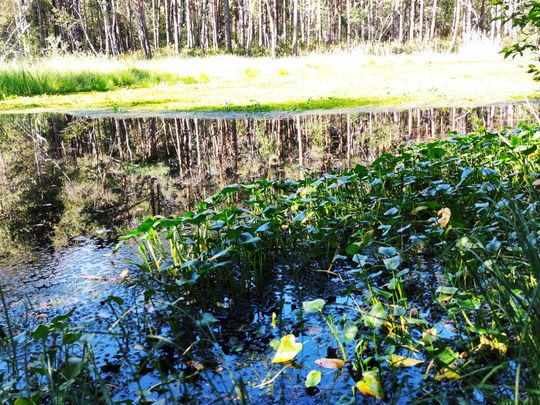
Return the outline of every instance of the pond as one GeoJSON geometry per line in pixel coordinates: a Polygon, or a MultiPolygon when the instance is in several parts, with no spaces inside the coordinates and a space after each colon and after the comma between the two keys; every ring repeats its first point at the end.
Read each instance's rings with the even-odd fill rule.
{"type": "MultiPolygon", "coordinates": [[[[118,384],[114,400],[132,399],[162,381],[163,370],[148,365],[135,336],[129,344],[138,348],[123,355],[147,370],[139,381],[130,380],[118,352],[122,340],[99,334],[118,318],[107,296],[122,297],[126,308],[141,301],[140,287],[124,282],[137,272],[133,250],[125,246],[114,252],[118,236],[136,227],[151,215],[172,215],[188,211],[227,185],[263,179],[301,179],[329,172],[342,172],[373,161],[382,154],[408,142],[416,143],[446,137],[449,132],[468,133],[481,127],[496,128],[514,127],[519,122],[537,122],[540,107],[528,104],[504,104],[472,108],[418,109],[395,111],[300,114],[296,115],[238,118],[193,116],[133,117],[88,117],[80,114],[0,115],[0,282],[11,316],[19,319],[20,330],[76,308],[72,318],[76,326],[97,335],[94,345],[97,363],[110,384],[118,384]]],[[[239,378],[255,403],[292,402],[323,403],[351,392],[347,375],[324,371],[325,388],[306,390],[298,373],[281,373],[270,384],[265,382],[280,370],[270,363],[270,343],[284,329],[297,331],[296,336],[305,346],[296,368],[301,369],[316,359],[335,357],[332,334],[321,334],[326,325],[316,313],[298,321],[298,310],[304,300],[321,297],[329,304],[327,316],[352,317],[356,303],[350,291],[361,287],[354,282],[345,282],[333,272],[300,277],[284,263],[272,274],[262,293],[236,296],[234,284],[208,296],[194,298],[201,309],[210,311],[221,323],[217,335],[207,339],[214,343],[211,357],[202,350],[185,362],[166,348],[158,355],[164,369],[178,363],[190,389],[184,383],[161,390],[164,398],[182,398],[186,402],[210,403],[218,398],[235,401],[239,378]],[[214,384],[199,376],[201,369],[211,374],[214,384]],[[226,374],[232,369],[237,383],[226,374]]],[[[400,397],[403,404],[414,399],[421,372],[413,369],[399,375],[400,397]]],[[[451,320],[438,316],[439,335],[451,340],[455,334],[451,320]]],[[[189,331],[176,332],[177,344],[187,348],[194,337],[189,331]]],[[[440,276],[435,272],[418,278],[418,290],[440,276]]],[[[155,334],[171,335],[170,324],[155,334]]],[[[135,320],[131,334],[138,335],[135,320]]],[[[485,399],[477,392],[476,402],[485,399]]]]}

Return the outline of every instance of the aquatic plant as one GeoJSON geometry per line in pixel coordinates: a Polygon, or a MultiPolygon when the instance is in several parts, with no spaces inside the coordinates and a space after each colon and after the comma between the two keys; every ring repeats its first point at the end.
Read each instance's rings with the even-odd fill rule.
{"type": "MultiPolygon", "coordinates": [[[[204,378],[218,401],[248,402],[293,373],[310,395],[340,396],[343,403],[351,403],[357,394],[392,401],[404,396],[421,402],[448,401],[449,397],[467,402],[535,401],[539,398],[538,319],[540,305],[538,243],[540,228],[538,219],[540,133],[534,128],[521,126],[513,130],[492,132],[482,129],[466,136],[452,134],[448,139],[404,147],[382,155],[369,166],[357,166],[351,171],[296,181],[261,180],[246,184],[232,184],[204,201],[194,210],[175,217],[152,217],[124,236],[121,243],[133,246],[137,254],[137,286],[143,290],[137,309],[121,308],[124,302],[113,297],[106,302],[117,318],[110,330],[117,339],[123,361],[131,367],[129,348],[133,345],[132,330],[143,329],[144,364],[133,368],[135,380],[141,367],[154,367],[162,382],[139,393],[146,400],[193,398],[190,378],[204,378]],[[348,296],[348,305],[320,296],[320,291],[303,290],[294,310],[285,316],[283,300],[268,310],[272,314],[258,330],[242,328],[243,339],[258,333],[265,348],[257,359],[267,371],[267,377],[246,376],[229,365],[225,351],[243,350],[243,342],[231,343],[223,320],[232,309],[224,298],[262,297],[277,277],[289,277],[301,291],[302,279],[320,276],[339,280],[348,296]],[[303,355],[314,343],[327,349],[319,359],[303,355]],[[346,384],[352,395],[328,389],[338,378],[346,384]],[[226,370],[227,381],[216,382],[216,363],[226,370]],[[311,340],[308,327],[322,323],[311,340]],[[127,322],[133,315],[137,328],[127,322]]],[[[10,324],[1,349],[12,359],[3,369],[16,376],[21,353],[10,324]]],[[[62,393],[57,381],[44,375],[38,381],[50,391],[62,393]]],[[[37,376],[31,371],[20,379],[21,387],[28,387],[37,376]]],[[[11,386],[4,391],[12,399],[24,391],[11,386]]],[[[74,334],[62,321],[61,330],[74,334]]]]}
{"type": "MultiPolygon", "coordinates": [[[[361,322],[348,320],[341,325],[343,339],[333,318],[323,316],[342,353],[342,360],[352,362],[356,384],[361,393],[384,399],[384,379],[404,368],[425,366],[425,374],[431,381],[426,399],[445,394],[455,379],[470,393],[480,389],[484,398],[511,398],[516,401],[537,396],[538,369],[522,355],[535,351],[538,345],[536,315],[538,300],[537,211],[540,137],[534,128],[522,126],[512,131],[490,132],[483,128],[476,133],[465,136],[454,134],[448,139],[404,147],[393,153],[383,154],[368,167],[358,166],[346,173],[326,174],[319,178],[285,182],[265,180],[229,186],[200,205],[198,210],[173,218],[152,217],[125,237],[123,241],[136,240],[142,269],[150,278],[175,288],[178,295],[199,288],[211,292],[215,280],[236,285],[243,291],[261,290],[265,279],[278,265],[291,264],[293,272],[320,270],[361,282],[366,292],[355,301],[361,322]],[[458,339],[454,342],[440,337],[434,319],[419,315],[435,305],[453,323],[458,339]],[[344,336],[349,335],[357,342],[352,353],[347,354],[344,336]],[[427,279],[422,288],[414,285],[422,278],[427,279]],[[502,368],[510,364],[516,365],[503,373],[502,368]],[[508,210],[508,201],[512,201],[514,209],[508,210]],[[385,364],[391,365],[390,375],[385,364]]],[[[304,304],[304,311],[322,312],[321,300],[314,300],[304,304]]]]}

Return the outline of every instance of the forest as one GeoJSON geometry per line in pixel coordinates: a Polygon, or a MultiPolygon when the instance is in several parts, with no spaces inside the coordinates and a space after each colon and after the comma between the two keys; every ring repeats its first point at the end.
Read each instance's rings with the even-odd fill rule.
{"type": "Polygon", "coordinates": [[[404,44],[437,43],[439,50],[453,50],[458,43],[480,37],[495,39],[515,37],[517,30],[508,20],[523,2],[519,0],[509,0],[497,5],[490,0],[215,0],[4,0],[5,7],[0,20],[0,55],[5,58],[54,53],[72,53],[83,52],[116,56],[136,52],[147,58],[163,54],[181,54],[196,55],[223,52],[254,56],[270,55],[275,57],[334,47],[350,47],[359,43],[394,42],[396,51],[406,51],[404,44]]]}

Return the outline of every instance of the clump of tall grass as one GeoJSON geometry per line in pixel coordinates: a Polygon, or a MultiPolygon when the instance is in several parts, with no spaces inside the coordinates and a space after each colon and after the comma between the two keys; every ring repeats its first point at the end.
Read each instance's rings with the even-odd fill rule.
{"type": "Polygon", "coordinates": [[[159,84],[161,82],[171,82],[175,80],[174,76],[166,73],[160,74],[132,67],[118,69],[105,72],[97,70],[84,69],[76,71],[72,70],[38,69],[23,66],[0,69],[0,94],[7,96],[30,96],[46,94],[62,94],[92,91],[108,91],[120,87],[139,85],[159,84]]]}

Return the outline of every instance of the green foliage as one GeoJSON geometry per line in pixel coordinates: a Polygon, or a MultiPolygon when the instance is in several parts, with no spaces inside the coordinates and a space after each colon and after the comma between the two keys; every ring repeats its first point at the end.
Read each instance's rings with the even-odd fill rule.
{"type": "MultiPolygon", "coordinates": [[[[511,23],[513,27],[518,29],[520,34],[517,42],[505,47],[502,52],[505,58],[518,56],[522,56],[527,53],[532,52],[537,58],[539,49],[538,45],[540,25],[540,3],[536,0],[528,0],[523,2],[516,8],[508,2],[502,0],[498,0],[494,3],[501,5],[509,14],[508,18],[499,17],[508,23],[511,23]]],[[[538,66],[530,63],[528,72],[533,75],[534,80],[540,81],[540,70],[538,66]]]]}
{"type": "MultiPolygon", "coordinates": [[[[540,134],[535,128],[521,126],[513,130],[491,132],[481,129],[476,133],[418,145],[408,145],[380,156],[369,167],[359,166],[344,174],[328,173],[319,178],[296,181],[262,181],[230,185],[179,217],[151,217],[123,238],[123,244],[132,242],[139,255],[145,309],[159,287],[166,294],[167,322],[175,330],[190,329],[175,317],[187,308],[180,302],[198,289],[208,296],[229,282],[237,295],[264,291],[266,277],[278,263],[291,266],[293,273],[324,269],[333,276],[349,280],[360,293],[352,294],[354,317],[348,312],[336,317],[335,302],[309,297],[303,304],[293,331],[284,332],[281,318],[279,324],[279,339],[272,340],[273,353],[268,349],[268,359],[282,369],[267,384],[296,365],[292,362],[317,339],[302,340],[303,317],[325,321],[332,341],[339,347],[341,359],[330,356],[314,361],[319,367],[335,369],[340,378],[351,376],[350,387],[362,395],[394,401],[400,394],[391,390],[409,369],[423,374],[415,382],[424,402],[442,401],[454,392],[467,398],[480,393],[487,403],[509,400],[535,403],[538,397],[540,332],[537,320],[540,314],[538,239],[540,234],[539,210],[540,134]],[[421,276],[429,279],[420,292],[416,284],[421,276]],[[453,325],[451,338],[444,336],[446,323],[453,325]]],[[[69,355],[60,365],[54,352],[46,358],[47,364],[57,364],[41,383],[61,400],[70,402],[70,394],[96,378],[77,351],[68,351],[69,355]],[[53,370],[63,370],[59,377],[53,370]]],[[[68,316],[37,327],[30,336],[36,343],[54,340],[62,350],[82,343],[81,333],[68,327],[68,316]]],[[[197,318],[189,324],[201,331],[219,327],[220,316],[197,310],[197,318]]],[[[18,341],[11,331],[2,348],[11,360],[19,357],[18,341]]],[[[312,372],[304,382],[310,389],[320,383],[320,373],[312,372]]],[[[231,376],[240,398],[246,399],[242,383],[231,376]]],[[[105,302],[113,309],[124,303],[114,296],[105,302]]],[[[35,394],[29,387],[18,395],[23,400],[35,394]]],[[[151,336],[176,348],[166,336],[151,336]]],[[[17,361],[7,362],[17,376],[17,361]]],[[[130,340],[127,328],[122,339],[130,340]]],[[[340,403],[352,403],[345,396],[340,403]]],[[[165,382],[169,374],[159,375],[165,382]]],[[[278,326],[274,315],[273,328],[278,326]]]]}
{"type": "Polygon", "coordinates": [[[125,68],[108,72],[87,70],[69,71],[46,69],[40,70],[22,66],[10,68],[4,68],[0,70],[0,94],[7,96],[30,96],[47,94],[51,95],[93,91],[102,92],[121,87],[141,85],[159,84],[161,82],[170,82],[180,81],[186,84],[198,83],[198,79],[191,77],[175,77],[169,74],[157,74],[135,68],[125,68]]]}
{"type": "MultiPolygon", "coordinates": [[[[2,360],[13,367],[13,373],[3,374],[0,389],[0,401],[21,404],[53,403],[52,404],[93,402],[98,403],[105,403],[110,400],[108,389],[97,371],[92,347],[88,336],[84,335],[81,331],[70,326],[70,320],[74,310],[56,317],[47,323],[40,324],[31,332],[23,332],[18,335],[3,337],[0,341],[0,348],[7,356],[2,360]],[[19,372],[17,367],[23,359],[27,361],[24,372],[19,372]],[[22,384],[23,389],[17,389],[22,384]]],[[[2,305],[6,304],[2,295],[2,305]]]]}
{"type": "Polygon", "coordinates": [[[372,366],[383,361],[406,368],[431,362],[425,373],[436,383],[466,378],[461,384],[480,389],[490,398],[501,398],[492,384],[492,367],[507,367],[512,361],[519,366],[518,372],[504,374],[505,385],[516,387],[516,396],[534,398],[538,381],[538,361],[530,361],[530,353],[538,353],[538,311],[540,307],[538,288],[538,190],[532,185],[538,183],[540,134],[534,129],[523,126],[503,133],[481,131],[467,136],[452,135],[449,139],[400,148],[395,154],[383,154],[368,167],[360,166],[345,174],[327,174],[319,178],[293,182],[265,181],[229,186],[200,205],[199,209],[179,217],[152,217],[123,239],[136,239],[143,271],[163,281],[190,279],[197,273],[200,284],[210,275],[233,278],[247,290],[263,283],[265,270],[275,262],[294,263],[303,268],[314,260],[324,268],[331,267],[337,259],[348,256],[352,262],[351,276],[358,277],[369,292],[367,302],[356,304],[364,322],[339,321],[323,312],[323,300],[304,301],[305,312],[320,312],[341,352],[343,361],[350,362],[363,376],[356,386],[363,394],[383,398],[382,381],[385,377],[372,366]],[[429,293],[466,339],[457,346],[439,337],[431,322],[412,311],[410,277],[421,268],[427,264],[442,276],[429,293]],[[398,346],[419,354],[421,358],[393,353],[398,346]],[[351,356],[348,342],[356,339],[355,353],[351,356]],[[515,205],[510,211],[509,200],[515,205]]]}

